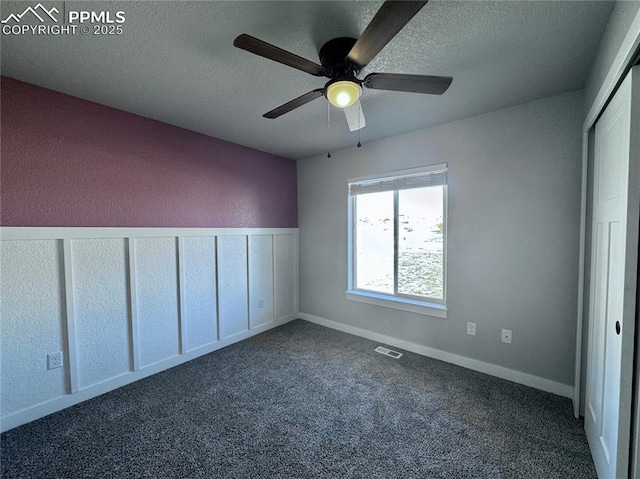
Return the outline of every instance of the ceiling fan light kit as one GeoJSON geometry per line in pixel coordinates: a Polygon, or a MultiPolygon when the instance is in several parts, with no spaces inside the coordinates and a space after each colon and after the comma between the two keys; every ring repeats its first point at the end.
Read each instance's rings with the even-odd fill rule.
{"type": "Polygon", "coordinates": [[[337,80],[339,81],[330,82],[325,89],[325,93],[326,97],[332,105],[341,108],[346,108],[354,104],[359,99],[362,92],[362,89],[358,83],[350,80],[337,80]]]}
{"type": "Polygon", "coordinates": [[[331,104],[344,110],[351,131],[359,130],[364,125],[352,124],[354,118],[361,118],[362,111],[359,107],[359,115],[347,114],[348,108],[358,101],[362,93],[362,88],[440,95],[448,89],[452,81],[451,77],[406,74],[371,73],[361,80],[356,77],[360,72],[395,36],[421,9],[428,1],[385,1],[358,39],[347,37],[334,38],[323,45],[318,54],[321,65],[246,34],[239,35],[234,41],[234,46],[252,53],[316,76],[323,76],[330,79],[323,88],[314,90],[296,98],[264,114],[265,118],[276,118],[324,95],[331,104]]]}

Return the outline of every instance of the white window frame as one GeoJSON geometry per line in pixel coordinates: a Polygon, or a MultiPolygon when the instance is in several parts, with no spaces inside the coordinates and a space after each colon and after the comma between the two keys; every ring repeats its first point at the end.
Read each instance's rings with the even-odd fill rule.
{"type": "MultiPolygon", "coordinates": [[[[398,251],[394,252],[394,294],[384,293],[356,288],[356,226],[354,222],[356,205],[355,200],[357,195],[348,194],[348,288],[345,293],[346,299],[440,318],[447,318],[447,239],[448,235],[447,220],[448,203],[446,182],[443,186],[443,219],[444,227],[443,250],[443,299],[422,297],[397,293],[398,272],[396,258],[398,251]]],[[[403,170],[370,176],[353,178],[348,180],[348,185],[358,182],[419,174],[447,170],[447,162],[423,167],[403,170]]],[[[394,250],[398,244],[398,190],[394,190],[394,250]]]]}

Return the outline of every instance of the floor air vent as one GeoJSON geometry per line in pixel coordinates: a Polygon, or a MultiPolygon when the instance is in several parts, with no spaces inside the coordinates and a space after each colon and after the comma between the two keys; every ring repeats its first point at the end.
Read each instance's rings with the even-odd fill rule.
{"type": "Polygon", "coordinates": [[[380,346],[375,349],[376,352],[389,356],[393,358],[398,359],[404,354],[399,352],[380,346]]]}

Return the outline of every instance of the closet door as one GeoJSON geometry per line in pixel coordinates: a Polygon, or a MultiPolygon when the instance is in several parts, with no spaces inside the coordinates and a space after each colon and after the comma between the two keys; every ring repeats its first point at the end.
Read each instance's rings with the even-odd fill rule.
{"type": "Polygon", "coordinates": [[[640,184],[637,145],[635,136],[640,129],[638,122],[638,98],[640,69],[636,68],[630,72],[595,126],[594,176],[591,281],[589,319],[589,338],[585,422],[585,430],[600,479],[627,477],[629,458],[633,365],[634,333],[638,246],[638,209],[640,184]]]}

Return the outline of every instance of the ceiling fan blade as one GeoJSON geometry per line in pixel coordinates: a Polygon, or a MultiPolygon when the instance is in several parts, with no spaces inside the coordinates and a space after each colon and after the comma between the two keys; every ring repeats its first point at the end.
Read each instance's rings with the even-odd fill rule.
{"type": "Polygon", "coordinates": [[[390,90],[397,91],[441,95],[448,89],[452,81],[452,77],[420,75],[402,74],[372,73],[365,77],[362,83],[365,87],[372,89],[390,90]]]}
{"type": "Polygon", "coordinates": [[[351,62],[361,68],[367,65],[384,47],[418,12],[427,2],[428,0],[422,1],[386,1],[375,15],[362,34],[351,49],[347,57],[351,62]]]}
{"type": "Polygon", "coordinates": [[[236,47],[266,58],[311,74],[317,76],[328,76],[327,69],[311,61],[275,46],[246,34],[242,34],[235,38],[233,45],[236,47]]]}
{"type": "Polygon", "coordinates": [[[317,98],[321,97],[324,93],[324,89],[316,89],[292,100],[264,114],[263,117],[271,119],[274,119],[299,107],[317,98]]]}
{"type": "Polygon", "coordinates": [[[343,109],[345,114],[348,125],[350,131],[356,131],[365,127],[366,125],[365,119],[363,113],[360,101],[358,99],[354,104],[350,106],[343,109]]]}

